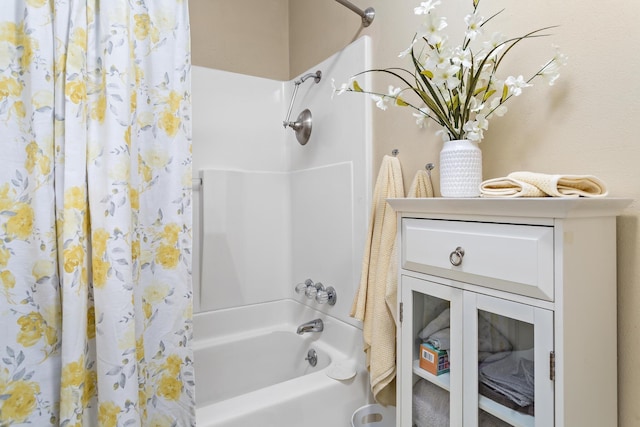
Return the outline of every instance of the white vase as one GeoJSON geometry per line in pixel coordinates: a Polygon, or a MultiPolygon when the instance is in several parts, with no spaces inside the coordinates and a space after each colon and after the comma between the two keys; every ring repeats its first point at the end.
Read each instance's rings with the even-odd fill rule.
{"type": "Polygon", "coordinates": [[[480,197],[480,185],[482,181],[482,153],[477,143],[467,140],[452,140],[444,143],[443,147],[440,153],[440,190],[442,197],[463,198],[480,197]]]}

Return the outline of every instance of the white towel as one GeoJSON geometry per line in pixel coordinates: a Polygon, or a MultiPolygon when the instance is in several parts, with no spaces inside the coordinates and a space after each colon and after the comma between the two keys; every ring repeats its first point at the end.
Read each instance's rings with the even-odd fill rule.
{"type": "Polygon", "coordinates": [[[507,177],[497,178],[484,181],[480,187],[482,197],[544,197],[548,196],[555,197],[605,197],[608,193],[605,183],[593,175],[573,175],[547,174],[522,171],[510,173],[507,177]]]}
{"type": "Polygon", "coordinates": [[[367,356],[367,366],[369,370],[371,387],[375,400],[384,405],[395,404],[396,346],[396,324],[394,319],[395,305],[391,308],[385,297],[396,294],[397,280],[388,282],[390,274],[389,270],[394,268],[392,263],[396,233],[396,214],[386,201],[387,198],[403,197],[404,192],[400,162],[396,157],[384,156],[375,185],[367,241],[363,258],[361,278],[358,290],[349,315],[363,322],[364,350],[367,356]]]}

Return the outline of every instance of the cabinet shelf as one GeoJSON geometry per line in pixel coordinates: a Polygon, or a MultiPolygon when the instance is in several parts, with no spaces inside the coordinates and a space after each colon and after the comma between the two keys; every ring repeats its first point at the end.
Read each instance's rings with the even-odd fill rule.
{"type": "Polygon", "coordinates": [[[479,396],[479,402],[478,404],[479,408],[504,421],[515,427],[535,427],[535,418],[530,415],[518,412],[512,409],[506,407],[484,396],[479,396]]]}
{"type": "Polygon", "coordinates": [[[448,372],[437,376],[419,367],[419,360],[415,360],[413,363],[413,373],[426,380],[450,392],[450,375],[448,372]]]}
{"type": "MultiPolygon", "coordinates": [[[[510,424],[515,427],[535,427],[535,420],[533,416],[519,412],[504,406],[484,396],[479,396],[479,401],[478,405],[480,409],[510,424]]],[[[413,373],[421,378],[426,380],[450,392],[450,373],[445,373],[437,376],[419,367],[419,360],[413,360],[413,373]]]]}

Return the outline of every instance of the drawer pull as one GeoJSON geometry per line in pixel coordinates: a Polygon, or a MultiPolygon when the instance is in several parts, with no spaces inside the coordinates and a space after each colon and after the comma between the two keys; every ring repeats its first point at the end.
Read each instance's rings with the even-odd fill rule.
{"type": "Polygon", "coordinates": [[[463,248],[459,247],[457,247],[454,251],[450,253],[449,259],[450,263],[454,266],[460,266],[463,260],[464,255],[465,253],[463,248]]]}

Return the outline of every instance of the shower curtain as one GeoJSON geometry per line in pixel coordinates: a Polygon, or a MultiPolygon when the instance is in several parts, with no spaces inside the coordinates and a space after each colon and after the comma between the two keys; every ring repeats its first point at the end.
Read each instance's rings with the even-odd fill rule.
{"type": "Polygon", "coordinates": [[[191,254],[191,164],[189,27],[187,0],[3,0],[0,10],[0,342],[0,425],[119,426],[195,426],[194,379],[190,343],[192,331],[191,254]]]}

